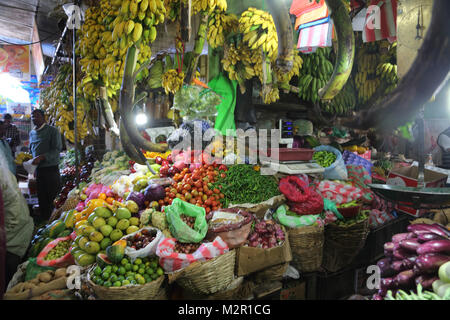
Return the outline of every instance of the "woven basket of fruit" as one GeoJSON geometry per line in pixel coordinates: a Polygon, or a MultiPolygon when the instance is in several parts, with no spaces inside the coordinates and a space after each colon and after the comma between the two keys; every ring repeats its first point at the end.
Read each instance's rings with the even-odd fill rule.
{"type": "Polygon", "coordinates": [[[105,265],[101,266],[96,263],[89,271],[87,277],[87,282],[99,299],[106,300],[154,300],[165,299],[165,292],[161,287],[165,278],[162,269],[158,267],[156,259],[148,258],[138,258],[131,264],[128,260],[116,265],[105,265]]]}
{"type": "Polygon", "coordinates": [[[231,251],[209,260],[200,262],[195,262],[180,271],[176,271],[176,282],[183,288],[188,289],[194,293],[209,295],[226,289],[230,285],[234,278],[235,258],[235,250],[231,250],[231,251]]]}
{"type": "Polygon", "coordinates": [[[288,231],[291,249],[293,256],[292,264],[297,268],[304,272],[312,272],[318,270],[322,264],[324,240],[324,226],[302,226],[304,227],[290,228],[288,231]]]}
{"type": "Polygon", "coordinates": [[[359,215],[351,219],[348,219],[343,222],[339,221],[335,223],[328,224],[325,229],[325,240],[322,266],[330,272],[334,272],[339,270],[352,263],[353,260],[359,252],[364,246],[368,235],[370,231],[370,223],[369,218],[363,211],[359,215]]]}

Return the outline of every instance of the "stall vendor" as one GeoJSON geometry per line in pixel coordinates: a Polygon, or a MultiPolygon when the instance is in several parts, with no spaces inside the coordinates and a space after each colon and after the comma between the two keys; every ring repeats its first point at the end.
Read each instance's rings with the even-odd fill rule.
{"type": "Polygon", "coordinates": [[[440,147],[442,150],[442,163],[441,167],[445,169],[450,169],[450,127],[449,127],[441,133],[438,137],[437,142],[440,147]]]}
{"type": "Polygon", "coordinates": [[[30,133],[30,148],[33,158],[32,164],[37,165],[36,174],[36,180],[40,214],[40,218],[44,220],[48,220],[54,207],[53,202],[61,187],[61,182],[59,168],[60,153],[62,149],[61,137],[58,129],[46,123],[44,111],[40,109],[35,109],[31,115],[31,119],[35,127],[30,133]]]}
{"type": "Polygon", "coordinates": [[[20,144],[20,134],[18,129],[15,125],[10,122],[12,122],[12,118],[11,114],[5,114],[4,117],[4,121],[5,127],[6,133],[5,131],[5,136],[11,148],[11,150],[14,156],[16,149],[20,144]]]}

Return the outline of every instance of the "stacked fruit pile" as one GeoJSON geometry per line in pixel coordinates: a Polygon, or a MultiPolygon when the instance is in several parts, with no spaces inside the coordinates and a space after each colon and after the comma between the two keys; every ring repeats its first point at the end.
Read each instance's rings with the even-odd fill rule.
{"type": "Polygon", "coordinates": [[[138,231],[140,222],[138,217],[132,217],[131,213],[127,208],[119,206],[114,212],[108,208],[104,207],[97,207],[89,216],[85,224],[80,225],[75,229],[77,236],[71,249],[72,254],[79,265],[88,265],[94,262],[97,253],[104,253],[106,249],[125,235],[138,231]]]}
{"type": "Polygon", "coordinates": [[[144,258],[138,258],[133,262],[126,258],[123,258],[120,263],[112,264],[104,263],[95,267],[90,276],[91,280],[98,285],[108,287],[118,287],[130,285],[142,285],[154,281],[164,274],[163,269],[158,264],[159,262],[158,257],[148,257],[144,258]]]}
{"type": "Polygon", "coordinates": [[[324,48],[318,48],[316,52],[311,54],[303,55],[302,54],[303,62],[302,68],[300,72],[299,83],[298,82],[299,91],[298,95],[305,101],[310,101],[314,103],[318,102],[319,100],[318,92],[320,88],[323,88],[332,75],[334,67],[331,61],[331,47],[326,47],[324,48]]]}

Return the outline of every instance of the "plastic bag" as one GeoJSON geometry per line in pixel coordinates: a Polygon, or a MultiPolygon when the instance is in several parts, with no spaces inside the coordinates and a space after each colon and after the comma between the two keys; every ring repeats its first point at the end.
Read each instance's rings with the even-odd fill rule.
{"type": "Polygon", "coordinates": [[[189,203],[176,198],[175,198],[171,205],[164,207],[164,211],[166,215],[170,232],[179,242],[192,243],[192,242],[197,243],[204,239],[208,229],[208,225],[206,219],[206,212],[204,208],[189,203]],[[194,229],[190,228],[180,217],[181,213],[191,217],[195,217],[194,229]]]}
{"type": "Polygon", "coordinates": [[[307,183],[296,176],[289,176],[282,179],[279,184],[279,189],[285,196],[289,201],[287,203],[292,211],[300,215],[313,215],[320,214],[323,210],[324,206],[322,196],[309,187],[307,183]]]}
{"type": "Polygon", "coordinates": [[[334,153],[336,155],[336,159],[335,162],[325,169],[324,173],[324,177],[325,179],[334,180],[347,180],[348,176],[346,166],[341,153],[340,151],[330,146],[324,145],[314,148],[315,151],[326,151],[334,153]]]}
{"type": "Polygon", "coordinates": [[[345,184],[338,182],[326,180],[322,180],[324,181],[319,181],[315,182],[317,190],[321,193],[322,197],[328,199],[332,201],[337,205],[349,202],[360,199],[365,194],[362,190],[351,185],[345,184]]]}
{"type": "Polygon", "coordinates": [[[174,252],[174,248],[176,243],[176,238],[166,238],[162,241],[161,241],[157,247],[156,255],[160,258],[160,264],[165,271],[169,273],[182,269],[197,261],[205,261],[216,257],[228,252],[229,250],[227,245],[220,237],[216,237],[213,242],[202,243],[199,248],[193,254],[186,254],[174,252]]]}
{"type": "Polygon", "coordinates": [[[249,213],[236,208],[229,209],[225,209],[214,211],[207,215],[211,217],[208,220],[209,228],[205,239],[212,240],[218,236],[222,238],[227,244],[230,249],[238,247],[245,243],[251,230],[252,221],[254,220],[252,215],[249,213]],[[234,223],[215,223],[215,221],[219,220],[229,214],[236,215],[241,218],[238,222],[234,223]]]}
{"type": "Polygon", "coordinates": [[[213,117],[217,115],[217,111],[216,106],[220,104],[222,101],[221,97],[211,89],[204,89],[198,86],[189,86],[185,85],[180,90],[175,93],[174,98],[173,109],[180,111],[180,115],[183,119],[190,120],[201,118],[213,117]]]}
{"type": "Polygon", "coordinates": [[[65,267],[70,265],[75,264],[74,258],[69,251],[63,256],[57,259],[51,260],[45,260],[46,255],[60,242],[69,240],[72,241],[71,236],[64,237],[58,238],[54,240],[47,244],[37,257],[36,261],[38,265],[42,266],[59,268],[60,267],[65,267]]]}
{"type": "Polygon", "coordinates": [[[136,234],[140,232],[145,229],[151,231],[156,231],[156,235],[153,241],[151,241],[148,245],[141,249],[137,250],[131,247],[126,246],[125,251],[125,255],[129,257],[133,263],[136,258],[148,257],[155,254],[158,245],[161,241],[165,239],[164,235],[159,229],[152,227],[145,227],[137,231],[127,235],[120,239],[126,239],[131,238],[136,234]]]}
{"type": "Polygon", "coordinates": [[[294,228],[305,226],[309,226],[312,225],[317,222],[319,215],[311,215],[295,216],[289,215],[287,209],[285,205],[281,205],[272,216],[279,222],[279,223],[287,227],[294,228]]]}

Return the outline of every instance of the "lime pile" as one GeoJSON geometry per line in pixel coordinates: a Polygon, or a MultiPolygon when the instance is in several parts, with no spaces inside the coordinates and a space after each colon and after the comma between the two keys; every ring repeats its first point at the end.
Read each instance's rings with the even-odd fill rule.
{"type": "Polygon", "coordinates": [[[129,285],[143,285],[155,280],[165,273],[158,263],[158,257],[153,257],[151,258],[138,258],[132,263],[128,258],[123,258],[119,264],[106,265],[103,268],[97,265],[92,272],[91,279],[97,285],[108,287],[117,287],[129,285]]]}
{"type": "Polygon", "coordinates": [[[313,158],[320,166],[325,167],[325,168],[330,166],[335,162],[337,158],[335,154],[333,152],[325,151],[318,151],[314,153],[313,158]]]}
{"type": "Polygon", "coordinates": [[[71,240],[64,240],[66,241],[61,241],[57,243],[57,245],[48,252],[44,259],[48,261],[58,259],[62,257],[68,253],[72,242],[71,240]]]}
{"type": "Polygon", "coordinates": [[[110,246],[124,236],[138,231],[140,222],[138,217],[132,217],[131,213],[127,208],[119,207],[114,213],[106,207],[98,207],[89,216],[86,224],[77,229],[77,236],[72,247],[72,254],[79,265],[86,266],[94,263],[98,253],[105,253],[106,248],[110,246]]]}

